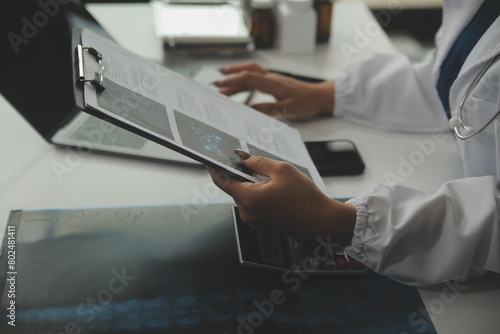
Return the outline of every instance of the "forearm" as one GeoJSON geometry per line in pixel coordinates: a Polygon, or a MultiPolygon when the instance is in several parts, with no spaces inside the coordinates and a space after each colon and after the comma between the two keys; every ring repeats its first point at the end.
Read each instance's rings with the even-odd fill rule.
{"type": "Polygon", "coordinates": [[[357,259],[375,271],[408,285],[421,286],[452,280],[464,281],[481,275],[488,271],[500,272],[500,244],[499,209],[500,197],[494,176],[457,180],[447,183],[434,192],[423,191],[396,185],[391,186],[379,185],[373,187],[349,202],[355,206],[357,211],[357,221],[351,246],[346,249],[349,255],[357,259]]]}
{"type": "Polygon", "coordinates": [[[356,208],[351,204],[345,203],[332,199],[328,199],[328,202],[324,205],[322,210],[313,215],[316,233],[313,237],[318,237],[322,238],[329,237],[334,242],[346,246],[350,245],[353,238],[356,221],[356,208]]]}

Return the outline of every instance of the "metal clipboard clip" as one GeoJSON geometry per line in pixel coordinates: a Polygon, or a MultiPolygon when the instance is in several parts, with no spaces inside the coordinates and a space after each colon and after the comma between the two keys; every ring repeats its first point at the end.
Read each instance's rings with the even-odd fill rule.
{"type": "Polygon", "coordinates": [[[92,47],[85,47],[79,44],[76,49],[76,56],[78,63],[78,74],[76,78],[76,83],[83,83],[88,82],[92,84],[95,88],[97,93],[101,93],[105,89],[104,80],[104,67],[102,63],[102,54],[92,47]],[[85,79],[84,69],[83,52],[86,49],[88,53],[95,57],[96,61],[100,64],[100,73],[95,72],[95,78],[91,79],[85,79]]]}

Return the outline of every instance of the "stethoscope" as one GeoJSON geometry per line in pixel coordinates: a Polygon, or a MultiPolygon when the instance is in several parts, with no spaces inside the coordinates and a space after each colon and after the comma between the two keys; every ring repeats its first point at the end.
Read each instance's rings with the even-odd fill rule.
{"type": "Polygon", "coordinates": [[[496,60],[496,59],[500,57],[500,54],[498,54],[487,63],[479,73],[474,80],[469,86],[460,102],[458,111],[457,116],[452,117],[449,121],[449,126],[454,132],[457,137],[462,140],[466,140],[475,136],[479,134],[493,122],[500,114],[500,110],[498,110],[494,116],[484,125],[480,128],[476,129],[466,123],[464,119],[464,115],[465,103],[470,95],[486,72],[496,60]]]}

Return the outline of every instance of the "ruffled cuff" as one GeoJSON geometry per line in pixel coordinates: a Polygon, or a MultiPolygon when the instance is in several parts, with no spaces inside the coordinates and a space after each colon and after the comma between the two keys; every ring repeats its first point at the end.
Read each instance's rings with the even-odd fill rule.
{"type": "Polygon", "coordinates": [[[342,72],[342,74],[338,75],[333,78],[335,85],[334,108],[334,117],[343,117],[347,114],[348,110],[347,106],[351,105],[354,101],[353,92],[355,86],[352,81],[348,79],[351,74],[355,69],[355,67],[351,67],[351,68],[342,72]]]}
{"type": "Polygon", "coordinates": [[[355,207],[357,216],[354,231],[354,235],[350,246],[345,248],[345,252],[350,256],[362,263],[373,271],[376,266],[376,262],[369,255],[369,250],[365,246],[363,239],[374,235],[375,231],[371,227],[369,222],[371,214],[370,210],[367,208],[367,204],[365,200],[359,197],[355,197],[345,202],[352,205],[355,207]]]}

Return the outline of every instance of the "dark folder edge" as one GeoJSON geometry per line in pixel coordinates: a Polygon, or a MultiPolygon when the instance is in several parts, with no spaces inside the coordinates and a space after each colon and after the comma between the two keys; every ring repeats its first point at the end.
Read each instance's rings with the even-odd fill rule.
{"type": "MultiPolygon", "coordinates": [[[[14,226],[15,230],[15,240],[17,240],[17,234],[23,211],[21,210],[12,210],[9,215],[9,217],[4,231],[4,235],[0,251],[0,282],[6,282],[8,274],[7,273],[16,270],[9,270],[8,263],[8,256],[9,252],[8,243],[8,238],[9,226],[14,226]]],[[[5,290],[6,284],[0,284],[0,303],[5,290]]]]}

